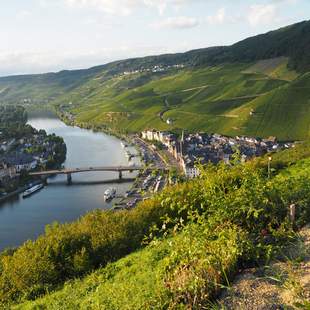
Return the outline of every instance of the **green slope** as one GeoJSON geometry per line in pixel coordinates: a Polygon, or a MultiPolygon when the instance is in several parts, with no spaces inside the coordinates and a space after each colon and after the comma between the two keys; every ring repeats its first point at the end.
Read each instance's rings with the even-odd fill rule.
{"type": "Polygon", "coordinates": [[[296,139],[305,139],[309,137],[310,131],[310,73],[304,75],[292,82],[276,89],[252,101],[248,104],[232,112],[235,113],[246,114],[249,109],[254,110],[254,115],[248,118],[242,125],[246,128],[246,132],[252,135],[259,135],[263,136],[272,135],[285,139],[291,140],[296,139]]]}
{"type": "Polygon", "coordinates": [[[153,56],[119,61],[85,70],[67,71],[37,75],[0,78],[0,102],[20,102],[27,97],[36,102],[52,102],[62,111],[68,111],[74,114],[78,124],[124,131],[138,131],[152,127],[162,130],[176,130],[180,128],[191,130],[203,130],[231,135],[244,134],[264,137],[274,135],[283,140],[292,139],[306,139],[309,135],[308,120],[309,93],[307,73],[310,69],[310,21],[305,21],[241,41],[231,46],[195,50],[184,53],[153,56]],[[183,69],[172,67],[163,72],[141,71],[157,65],[172,66],[179,64],[185,65],[183,69]],[[139,74],[122,75],[124,71],[140,70],[139,74]],[[165,123],[169,117],[173,120],[172,126],[165,123]],[[295,86],[299,83],[306,83],[303,87],[295,86]]]}
{"type": "Polygon", "coordinates": [[[190,130],[203,130],[233,135],[242,134],[266,137],[274,134],[282,140],[299,139],[306,139],[309,134],[308,126],[309,92],[307,73],[298,77],[297,73],[283,68],[288,59],[280,59],[276,66],[264,73],[251,71],[255,65],[241,64],[229,64],[221,66],[192,69],[185,69],[167,74],[147,76],[147,74],[138,74],[128,77],[117,77],[103,83],[97,92],[91,92],[91,96],[87,97],[87,89],[96,88],[94,81],[90,82],[76,93],[67,94],[56,101],[63,106],[68,102],[74,102],[74,107],[66,106],[76,115],[78,123],[88,123],[99,126],[104,124],[115,129],[120,129],[130,131],[138,131],[147,128],[153,128],[175,130],[179,128],[184,128],[190,130]],[[146,82],[141,86],[134,87],[136,81],[144,78],[146,82]],[[173,119],[173,125],[167,125],[164,121],[168,118],[173,119]],[[162,119],[158,116],[160,112],[164,112],[162,119]],[[277,71],[277,78],[272,76],[277,71]],[[304,83],[302,88],[297,85],[304,83]],[[297,77],[291,81],[288,79],[297,77]]]}
{"type": "Polygon", "coordinates": [[[245,234],[234,226],[221,229],[215,232],[207,231],[200,227],[194,226],[190,228],[191,236],[188,231],[166,240],[160,241],[101,269],[82,280],[78,280],[70,282],[60,291],[35,302],[31,302],[14,307],[13,309],[94,309],[104,309],[108,310],[127,309],[186,309],[184,302],[185,288],[189,296],[201,287],[204,292],[205,305],[214,288],[217,280],[222,272],[221,267],[228,273],[233,268],[242,252],[242,238],[245,238],[245,234]],[[169,275],[176,266],[190,260],[190,253],[196,259],[190,262],[193,266],[186,272],[189,274],[169,275]],[[208,278],[203,279],[203,268],[208,269],[208,278]]]}
{"type": "MultiPolygon", "coordinates": [[[[270,259],[280,249],[281,254],[284,248],[295,239],[287,219],[287,205],[293,201],[298,207],[296,227],[300,227],[309,221],[309,201],[310,159],[308,158],[282,170],[269,181],[251,165],[231,166],[221,166],[216,169],[210,168],[203,173],[201,178],[183,185],[181,192],[172,187],[159,201],[153,201],[153,208],[166,207],[177,211],[174,216],[166,216],[165,225],[160,225],[164,231],[164,236],[154,239],[151,243],[132,253],[91,273],[83,278],[68,281],[54,290],[42,290],[35,293],[39,286],[31,282],[33,289],[30,294],[22,296],[23,303],[13,306],[12,309],[172,309],[209,309],[210,303],[223,286],[227,286],[238,268],[243,268],[248,265],[270,259]],[[261,234],[264,229],[268,234],[268,240],[261,234]],[[163,226],[171,226],[169,230],[163,226]]],[[[84,255],[74,260],[76,268],[88,260],[87,251],[84,247],[84,255]]],[[[63,247],[64,253],[72,247],[72,251],[78,251],[80,245],[72,241],[77,237],[73,233],[71,246],[63,247]]],[[[119,234],[114,234],[113,238],[121,238],[124,227],[119,226],[119,234]]],[[[55,230],[55,244],[63,245],[55,230]]],[[[23,275],[17,274],[14,279],[19,285],[23,275]]],[[[44,268],[49,268],[42,258],[37,258],[44,268]]],[[[58,258],[50,254],[46,259],[52,261],[58,258]]],[[[50,251],[50,247],[42,242],[42,247],[46,246],[45,252],[50,251]]],[[[8,260],[3,260],[6,268],[10,270],[8,260]]],[[[283,153],[292,155],[295,150],[288,150],[283,153]]],[[[68,269],[70,265],[68,254],[67,259],[68,269]]],[[[308,155],[310,149],[305,145],[308,155]]],[[[144,212],[141,204],[140,211],[144,212]]]]}

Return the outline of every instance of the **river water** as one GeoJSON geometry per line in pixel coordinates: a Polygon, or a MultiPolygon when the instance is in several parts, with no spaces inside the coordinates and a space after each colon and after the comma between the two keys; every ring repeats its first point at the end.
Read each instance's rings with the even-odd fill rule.
{"type": "MultiPolygon", "coordinates": [[[[59,176],[48,179],[48,184],[45,188],[26,199],[18,195],[5,202],[0,203],[0,249],[17,246],[29,239],[34,239],[43,232],[46,225],[56,221],[62,223],[72,221],[91,210],[96,209],[107,209],[112,207],[111,203],[106,203],[103,196],[106,189],[110,187],[115,187],[118,195],[123,195],[131,186],[133,182],[118,183],[118,172],[88,172],[72,175],[73,181],[72,185],[67,185],[66,176],[59,176]]],[[[45,129],[48,134],[54,133],[59,136],[63,137],[67,146],[67,158],[64,166],[70,168],[104,166],[129,165],[119,139],[103,133],[95,133],[89,130],[68,126],[61,121],[50,111],[30,112],[28,123],[37,129],[45,129]]],[[[124,178],[135,178],[135,173],[124,173],[124,178]]],[[[139,164],[138,159],[134,159],[135,164],[139,164]]],[[[135,150],[131,147],[130,151],[134,154],[135,150]]]]}

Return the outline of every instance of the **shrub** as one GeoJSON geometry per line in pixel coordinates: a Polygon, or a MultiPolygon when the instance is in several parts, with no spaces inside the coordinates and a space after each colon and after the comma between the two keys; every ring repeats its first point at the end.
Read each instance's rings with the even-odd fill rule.
{"type": "MultiPolygon", "coordinates": [[[[127,255],[140,247],[142,242],[173,235],[177,232],[189,229],[195,224],[205,227],[206,223],[212,223],[214,232],[226,222],[248,234],[255,246],[243,252],[243,261],[254,261],[265,257],[270,258],[275,249],[273,244],[284,241],[290,234],[291,226],[287,220],[288,207],[292,202],[298,206],[297,226],[309,221],[310,187],[310,160],[305,160],[285,170],[271,180],[267,180],[262,170],[249,164],[209,166],[204,169],[200,178],[168,189],[151,199],[143,202],[133,211],[111,212],[94,211],[86,215],[76,222],[63,225],[54,224],[46,228],[46,233],[34,242],[30,241],[11,253],[3,254],[0,258],[0,303],[27,298],[34,298],[54,288],[68,280],[85,274],[127,255]]],[[[174,269],[176,273],[193,274],[203,272],[199,265],[192,261],[190,269],[174,269]]],[[[173,287],[179,282],[180,276],[167,278],[167,283],[173,287]]],[[[173,288],[176,300],[189,297],[179,296],[173,288]]],[[[205,235],[201,240],[208,240],[205,235]]],[[[235,262],[227,265],[234,266],[235,262]]],[[[220,238],[221,234],[213,238],[220,238]]],[[[199,293],[202,297],[206,293],[199,293]]],[[[218,282],[223,278],[219,277],[218,282]]]]}

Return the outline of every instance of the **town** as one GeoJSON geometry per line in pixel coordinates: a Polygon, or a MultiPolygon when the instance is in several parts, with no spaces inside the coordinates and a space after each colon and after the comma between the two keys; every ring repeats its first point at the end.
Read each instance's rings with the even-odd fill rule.
{"type": "Polygon", "coordinates": [[[185,64],[167,65],[163,65],[157,64],[159,65],[154,65],[153,67],[145,68],[142,67],[142,68],[135,70],[129,71],[125,71],[119,75],[121,76],[125,76],[139,73],[152,72],[152,73],[165,72],[169,70],[176,69],[181,69],[186,67],[186,65],[185,64]]]}
{"type": "Polygon", "coordinates": [[[8,192],[13,192],[27,180],[27,172],[37,169],[49,169],[61,165],[64,161],[66,157],[66,146],[62,138],[53,134],[49,135],[43,130],[37,130],[26,124],[26,120],[24,116],[24,110],[20,107],[5,107],[6,110],[2,107],[1,113],[2,119],[0,131],[0,197],[6,196],[8,192]],[[15,115],[15,122],[10,122],[10,116],[15,115]],[[4,121],[4,115],[6,119],[4,121]]]}
{"type": "Polygon", "coordinates": [[[267,153],[278,151],[282,149],[294,147],[294,143],[279,143],[275,137],[271,137],[267,139],[261,139],[250,137],[238,136],[234,137],[230,137],[218,134],[194,133],[183,134],[179,138],[175,133],[152,130],[144,130],[141,134],[142,139],[149,142],[153,142],[152,148],[164,148],[175,160],[181,168],[187,178],[194,178],[200,175],[199,166],[209,163],[217,164],[221,161],[228,163],[232,160],[233,156],[236,152],[240,152],[241,161],[246,161],[256,156],[261,156],[267,153]]]}

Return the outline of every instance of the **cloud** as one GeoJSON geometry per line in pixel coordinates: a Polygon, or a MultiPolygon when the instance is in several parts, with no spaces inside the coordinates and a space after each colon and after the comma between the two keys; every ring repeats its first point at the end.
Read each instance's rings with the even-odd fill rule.
{"type": "Polygon", "coordinates": [[[279,19],[277,15],[277,6],[273,4],[255,4],[257,5],[252,5],[249,10],[247,19],[251,26],[263,25],[270,24],[279,19]]]}
{"type": "Polygon", "coordinates": [[[280,3],[284,4],[282,3],[287,4],[295,4],[300,0],[271,0],[272,3],[280,3]]]}
{"type": "Polygon", "coordinates": [[[23,11],[18,12],[16,16],[17,19],[20,20],[24,20],[31,16],[31,12],[27,10],[23,10],[23,11]]]}
{"type": "Polygon", "coordinates": [[[196,1],[198,0],[62,0],[70,7],[85,8],[89,7],[101,10],[106,13],[116,15],[127,15],[131,14],[134,10],[144,8],[153,8],[157,10],[161,16],[165,11],[169,7],[178,8],[183,5],[190,2],[196,1]]]}
{"type": "Polygon", "coordinates": [[[178,17],[171,17],[155,23],[150,25],[154,28],[160,29],[164,28],[177,29],[186,29],[193,28],[199,25],[199,21],[195,18],[188,17],[184,16],[180,16],[178,17]]]}
{"type": "Polygon", "coordinates": [[[0,51],[0,61],[1,65],[0,70],[0,76],[49,72],[55,72],[66,69],[72,69],[87,68],[103,64],[120,59],[126,59],[128,58],[179,52],[183,51],[185,49],[193,48],[193,46],[184,46],[181,41],[180,44],[171,48],[161,46],[143,45],[132,46],[124,44],[120,46],[93,50],[89,50],[81,52],[71,51],[62,52],[58,51],[47,51],[43,52],[35,51],[18,51],[9,53],[0,51]]]}
{"type": "Polygon", "coordinates": [[[242,23],[247,22],[253,27],[264,25],[272,25],[287,22],[281,15],[281,9],[285,5],[292,5],[296,4],[300,0],[270,0],[263,4],[255,4],[245,7],[243,12],[233,14],[227,13],[227,8],[223,7],[218,9],[216,13],[212,15],[206,17],[205,22],[211,25],[216,25],[229,24],[241,22],[242,23]]]}
{"type": "Polygon", "coordinates": [[[209,16],[207,18],[207,22],[210,24],[214,25],[219,24],[223,24],[227,18],[226,13],[226,9],[224,8],[220,8],[216,13],[215,15],[209,16]]]}
{"type": "Polygon", "coordinates": [[[98,9],[106,13],[110,14],[129,15],[134,7],[137,5],[139,0],[85,0],[64,0],[66,5],[70,7],[79,8],[93,8],[98,9]]]}

